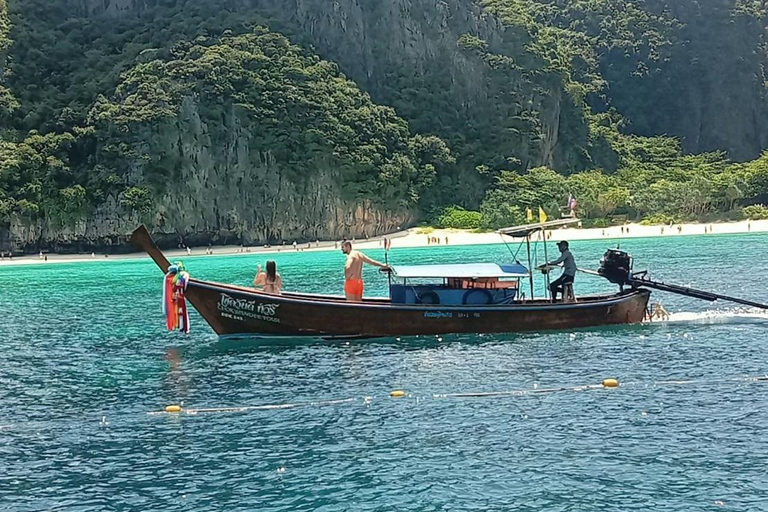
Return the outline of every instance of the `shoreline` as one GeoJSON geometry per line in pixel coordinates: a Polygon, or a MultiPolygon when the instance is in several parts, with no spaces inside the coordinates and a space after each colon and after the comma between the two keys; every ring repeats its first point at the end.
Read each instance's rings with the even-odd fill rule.
{"type": "MultiPolygon", "coordinates": [[[[561,240],[575,241],[586,240],[667,237],[702,235],[768,233],[768,219],[763,220],[709,223],[691,223],[669,226],[654,225],[646,226],[636,223],[600,228],[562,228],[546,231],[547,240],[554,242],[561,240]]],[[[477,233],[466,230],[448,229],[434,229],[428,233],[424,232],[426,228],[415,227],[404,231],[353,242],[355,248],[362,250],[382,249],[384,236],[392,239],[391,249],[408,248],[503,244],[502,236],[495,232],[477,233]],[[440,238],[440,243],[431,243],[436,238],[440,238]]],[[[0,258],[0,266],[27,265],[42,265],[67,263],[124,260],[148,258],[142,251],[116,255],[64,254],[44,253],[44,259],[37,255],[28,255],[11,258],[0,258]]],[[[212,248],[213,256],[236,256],[304,252],[317,252],[337,250],[339,242],[326,241],[298,245],[296,249],[289,245],[268,247],[217,246],[212,248]]],[[[163,252],[170,260],[206,256],[207,247],[195,247],[190,251],[175,249],[163,252]]],[[[541,234],[533,238],[541,241],[541,234]]]]}

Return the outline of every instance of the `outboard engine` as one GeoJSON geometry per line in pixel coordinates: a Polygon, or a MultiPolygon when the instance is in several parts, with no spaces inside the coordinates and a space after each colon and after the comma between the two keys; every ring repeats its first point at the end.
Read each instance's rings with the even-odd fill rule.
{"type": "Polygon", "coordinates": [[[647,271],[632,272],[632,257],[624,251],[609,249],[605,253],[601,261],[597,274],[620,286],[622,290],[624,285],[630,285],[634,289],[650,288],[714,302],[719,299],[758,308],[768,310],[768,304],[763,304],[748,300],[671,284],[650,280],[647,275],[647,271]]]}
{"type": "Polygon", "coordinates": [[[622,287],[627,284],[632,264],[632,259],[630,255],[623,251],[613,249],[609,249],[605,253],[602,259],[598,270],[598,274],[604,277],[613,283],[617,284],[622,287]]]}

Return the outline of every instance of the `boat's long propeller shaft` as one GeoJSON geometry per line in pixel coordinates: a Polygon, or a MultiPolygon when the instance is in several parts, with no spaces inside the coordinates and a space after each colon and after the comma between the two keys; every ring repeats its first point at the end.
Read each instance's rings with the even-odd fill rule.
{"type": "Polygon", "coordinates": [[[599,275],[620,286],[645,287],[709,301],[723,300],[757,308],[768,310],[768,305],[748,300],[730,296],[662,282],[649,279],[646,271],[632,273],[632,257],[627,253],[618,249],[608,249],[601,260],[600,267],[597,272],[581,270],[588,273],[599,275]]]}
{"type": "Polygon", "coordinates": [[[768,309],[768,305],[748,300],[691,288],[682,286],[665,283],[648,279],[646,275],[642,274],[636,276],[632,274],[626,281],[635,288],[640,286],[678,294],[686,296],[710,301],[723,300],[762,309],[768,309]]]}

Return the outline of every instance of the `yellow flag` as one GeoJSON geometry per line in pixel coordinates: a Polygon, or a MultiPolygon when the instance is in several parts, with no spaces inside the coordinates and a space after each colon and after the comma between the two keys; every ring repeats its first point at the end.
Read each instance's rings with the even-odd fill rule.
{"type": "Polygon", "coordinates": [[[533,213],[529,206],[526,209],[526,220],[529,222],[533,222],[533,213]]]}
{"type": "Polygon", "coordinates": [[[540,206],[539,208],[539,219],[540,223],[543,223],[547,221],[547,216],[543,209],[540,206]]]}

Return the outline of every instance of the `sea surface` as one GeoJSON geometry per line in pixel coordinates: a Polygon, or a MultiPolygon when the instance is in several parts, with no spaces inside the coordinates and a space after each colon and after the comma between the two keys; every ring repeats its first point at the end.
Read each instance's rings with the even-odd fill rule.
{"type": "MultiPolygon", "coordinates": [[[[657,292],[674,321],[666,324],[510,335],[471,335],[345,342],[313,341],[222,341],[194,312],[190,335],[166,332],[160,308],[162,274],[148,259],[0,267],[0,510],[403,511],[545,510],[550,511],[652,510],[657,511],[768,511],[768,382],[749,379],[768,373],[768,318],[725,303],[714,304],[657,292]],[[188,409],[245,407],[238,411],[156,414],[172,403],[188,409]],[[442,395],[526,390],[523,394],[461,398],[442,395]],[[623,384],[616,389],[568,389],[597,384],[611,376],[623,384]],[[391,390],[405,390],[404,398],[390,398],[391,390]],[[567,388],[555,392],[531,393],[548,388],[567,388]]],[[[649,268],[654,278],[768,303],[768,235],[628,239],[620,245],[635,256],[635,269],[649,268]]],[[[340,252],[286,252],[273,255],[288,290],[341,293],[344,257],[340,252]]],[[[391,250],[391,263],[510,261],[518,244],[391,250]]],[[[249,254],[233,256],[192,256],[183,260],[194,277],[248,285],[264,255],[249,254]]],[[[579,267],[595,269],[604,250],[619,241],[600,240],[571,243],[579,267]]],[[[385,295],[387,278],[372,268],[366,270],[366,295],[385,295]]],[[[580,273],[576,293],[614,289],[607,281],[580,273]]],[[[382,250],[370,250],[368,255],[383,260],[382,250]]],[[[537,245],[538,263],[543,261],[542,246],[537,245]]]]}

